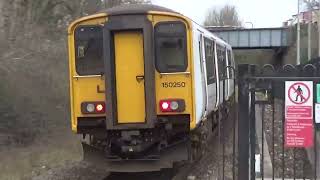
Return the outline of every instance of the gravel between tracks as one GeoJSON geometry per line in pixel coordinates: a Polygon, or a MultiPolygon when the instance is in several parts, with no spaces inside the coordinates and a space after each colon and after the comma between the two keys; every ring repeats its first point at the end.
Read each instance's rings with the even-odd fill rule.
{"type": "MultiPolygon", "coordinates": [[[[129,180],[171,180],[169,179],[177,180],[186,180],[189,175],[190,179],[194,178],[196,180],[213,180],[217,179],[219,166],[218,162],[220,162],[222,166],[222,154],[219,155],[219,148],[223,148],[219,145],[219,141],[218,137],[214,137],[209,146],[209,150],[203,158],[191,166],[187,167],[182,167],[174,177],[172,175],[170,171],[166,171],[150,173],[116,174],[110,174],[97,169],[85,163],[81,162],[76,162],[66,163],[64,166],[51,169],[44,168],[39,170],[34,174],[42,174],[32,178],[32,180],[129,180]]],[[[230,130],[226,137],[225,150],[225,180],[232,179],[232,152],[233,144],[232,142],[233,134],[230,130]]],[[[221,176],[222,174],[221,170],[220,172],[221,176]]]]}
{"type": "Polygon", "coordinates": [[[283,134],[284,136],[283,127],[285,121],[284,116],[283,100],[275,99],[274,106],[274,115],[272,105],[266,105],[264,108],[264,117],[265,131],[266,139],[268,144],[270,156],[273,163],[275,172],[274,173],[276,178],[284,176],[286,178],[291,178],[295,176],[297,178],[312,178],[312,167],[308,159],[306,149],[301,148],[291,149],[287,148],[283,148],[283,134]],[[274,124],[272,128],[272,123],[274,117],[274,124]]]}
{"type": "MultiPolygon", "coordinates": [[[[216,180],[219,174],[222,176],[222,169],[221,167],[219,172],[219,166],[222,167],[223,159],[222,160],[223,145],[219,143],[219,139],[218,134],[209,142],[208,151],[199,161],[195,163],[190,166],[186,166],[179,169],[175,175],[170,171],[165,171],[150,173],[135,173],[119,174],[121,173],[111,174],[97,169],[83,162],[73,162],[67,163],[61,167],[49,169],[44,168],[39,170],[36,170],[34,174],[41,174],[32,178],[32,180],[129,180],[171,180],[169,179],[177,180],[184,180],[188,179],[187,176],[191,180],[216,180]]],[[[224,130],[226,131],[221,131],[221,137],[226,137],[220,141],[225,142],[224,153],[225,160],[224,161],[225,167],[224,172],[225,180],[232,179],[233,145],[233,132],[232,128],[233,122],[233,117],[227,121],[224,122],[224,130]]]]}
{"type": "Polygon", "coordinates": [[[90,166],[89,164],[82,162],[70,162],[63,165],[63,166],[51,169],[46,169],[46,167],[41,167],[44,169],[39,169],[34,171],[35,174],[41,174],[32,178],[32,180],[101,180],[109,174],[109,173],[95,168],[90,166]],[[41,173],[41,171],[46,171],[43,173],[41,173]]]}
{"type": "Polygon", "coordinates": [[[221,128],[221,137],[220,142],[218,134],[211,140],[209,145],[209,149],[205,156],[201,158],[199,162],[195,164],[189,174],[190,179],[201,180],[215,180],[224,176],[224,179],[227,180],[232,179],[233,175],[233,149],[234,141],[233,137],[234,131],[233,127],[237,125],[234,122],[234,112],[229,112],[229,118],[223,122],[223,126],[221,128]]]}
{"type": "MultiPolygon", "coordinates": [[[[222,131],[221,136],[225,138],[220,140],[225,142],[224,151],[222,150],[223,146],[219,141],[219,136],[215,136],[209,145],[208,151],[202,159],[190,166],[182,167],[178,172],[175,177],[170,176],[166,171],[154,173],[122,174],[114,174],[108,175],[108,173],[99,171],[83,163],[70,163],[55,169],[50,169],[43,175],[37,176],[31,180],[67,180],[71,179],[78,180],[128,180],[126,179],[135,180],[171,180],[185,180],[188,176],[190,180],[214,180],[218,179],[219,175],[222,176],[222,164],[224,161],[224,176],[226,180],[232,179],[233,163],[233,117],[230,117],[228,121],[224,121],[224,131],[222,131]],[[222,152],[224,152],[225,161],[222,158],[222,152]]],[[[275,109],[274,116],[272,110],[273,110],[272,105],[265,105],[263,113],[264,113],[265,136],[269,150],[271,161],[275,168],[275,177],[282,177],[282,172],[288,178],[294,175],[298,178],[307,177],[311,177],[312,173],[312,168],[304,149],[296,149],[295,152],[291,149],[284,149],[284,154],[282,154],[283,148],[283,101],[279,100],[275,100],[274,109],[275,109]],[[283,158],[285,158],[285,166],[283,169],[282,166],[283,158]],[[272,128],[273,116],[274,118],[274,129],[272,128]],[[293,169],[294,165],[296,168],[294,173],[293,169]],[[293,160],[295,155],[295,161],[293,160]]]]}

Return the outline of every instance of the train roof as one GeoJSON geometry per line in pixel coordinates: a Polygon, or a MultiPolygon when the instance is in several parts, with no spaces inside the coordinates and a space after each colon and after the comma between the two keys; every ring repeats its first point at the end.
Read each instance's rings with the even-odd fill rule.
{"type": "Polygon", "coordinates": [[[181,14],[177,12],[168,8],[163,7],[155,5],[149,4],[126,4],[128,5],[123,5],[117,6],[100,11],[100,13],[102,12],[109,14],[107,15],[112,15],[131,14],[145,14],[149,12],[150,11],[156,11],[172,13],[181,14]]]}
{"type": "Polygon", "coordinates": [[[82,20],[84,20],[88,18],[89,17],[93,17],[98,16],[102,14],[107,14],[109,16],[116,15],[123,15],[128,14],[126,15],[143,14],[147,14],[152,11],[157,12],[163,12],[175,14],[184,18],[189,21],[193,22],[193,24],[197,26],[197,28],[204,32],[206,35],[211,37],[219,43],[231,48],[229,44],[228,44],[223,40],[196,22],[184,15],[171,9],[164,7],[156,5],[150,4],[124,4],[126,5],[121,5],[110,8],[105,9],[98,12],[96,14],[81,18],[70,25],[70,26],[68,30],[70,34],[71,30],[71,27],[82,20]]]}
{"type": "Polygon", "coordinates": [[[195,28],[204,33],[204,36],[213,40],[217,43],[223,46],[224,46],[229,49],[232,49],[231,45],[229,44],[224,40],[219,37],[215,34],[211,32],[204,27],[200,25],[193,21],[194,25],[193,23],[194,28],[195,28]]]}
{"type": "Polygon", "coordinates": [[[223,44],[226,46],[228,46],[228,44],[223,40],[211,32],[210,32],[205,28],[196,22],[192,20],[184,15],[173,10],[165,7],[149,4],[129,4],[125,5],[122,5],[107,9],[106,9],[101,12],[107,13],[108,15],[112,15],[131,14],[146,14],[151,11],[155,11],[173,13],[178,14],[191,21],[199,27],[201,28],[201,30],[206,32],[206,34],[211,34],[211,38],[212,37],[219,43],[223,44]]]}

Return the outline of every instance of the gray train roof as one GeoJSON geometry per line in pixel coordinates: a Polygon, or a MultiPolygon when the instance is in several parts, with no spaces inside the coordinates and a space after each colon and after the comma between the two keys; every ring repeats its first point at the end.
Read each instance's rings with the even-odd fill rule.
{"type": "Polygon", "coordinates": [[[107,9],[100,11],[101,12],[105,12],[109,15],[113,15],[130,14],[145,14],[149,12],[150,11],[157,11],[175,13],[179,14],[179,13],[167,8],[155,5],[147,4],[131,4],[129,5],[122,5],[107,9]]]}
{"type": "MultiPolygon", "coordinates": [[[[103,12],[108,14],[112,16],[112,15],[135,14],[146,14],[150,11],[156,11],[174,13],[179,14],[185,17],[184,15],[168,8],[167,8],[160,6],[149,4],[126,4],[128,5],[123,5],[117,6],[100,11],[99,13],[103,12]]],[[[217,36],[213,34],[200,25],[193,21],[198,27],[202,29],[202,31],[206,32],[206,34],[211,34],[212,37],[219,43],[221,43],[230,48],[228,44],[217,36]]]]}

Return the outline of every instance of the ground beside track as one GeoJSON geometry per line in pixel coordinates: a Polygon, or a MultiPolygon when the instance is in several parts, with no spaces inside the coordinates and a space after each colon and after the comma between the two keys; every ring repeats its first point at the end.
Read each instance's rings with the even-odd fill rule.
{"type": "Polygon", "coordinates": [[[48,169],[47,172],[40,175],[32,178],[32,180],[101,180],[105,178],[105,177],[109,175],[109,173],[105,171],[99,170],[85,163],[81,162],[71,162],[67,163],[62,166],[51,169],[48,169]]]}
{"type": "MultiPolygon", "coordinates": [[[[216,180],[220,176],[220,177],[224,176],[226,180],[228,179],[232,179],[233,166],[233,150],[234,140],[233,133],[234,135],[233,127],[238,127],[234,122],[235,116],[234,112],[230,112],[228,120],[224,121],[223,125],[221,129],[221,137],[225,137],[219,140],[218,134],[209,142],[208,147],[208,151],[200,160],[193,164],[180,168],[176,174],[172,174],[174,173],[169,171],[165,171],[154,173],[144,173],[112,174],[104,180],[162,180],[216,180]],[[224,151],[224,161],[223,158],[223,152],[224,151]],[[223,141],[224,143],[224,150],[223,149],[223,141]],[[224,172],[222,171],[224,166],[224,172]]],[[[234,132],[237,134],[237,131],[234,132]]]]}
{"type": "MultiPolygon", "coordinates": [[[[228,120],[224,122],[220,137],[226,137],[219,140],[219,135],[215,136],[208,144],[208,152],[198,161],[194,164],[182,167],[175,173],[169,170],[165,170],[160,172],[140,173],[110,173],[94,168],[83,162],[78,162],[68,163],[60,167],[47,170],[47,172],[39,176],[33,177],[32,180],[187,180],[188,176],[192,180],[216,180],[220,173],[220,178],[223,174],[226,179],[232,179],[233,146],[233,133],[234,116],[230,116],[228,120]],[[221,142],[225,142],[224,150],[221,142]],[[224,162],[223,159],[222,152],[224,152],[224,162]],[[222,171],[222,167],[224,167],[224,174],[222,171]]],[[[228,114],[232,114],[232,112],[228,114]]]]}
{"type": "Polygon", "coordinates": [[[235,151],[237,151],[237,148],[234,143],[234,141],[238,141],[233,137],[234,133],[237,134],[237,124],[234,120],[236,116],[235,112],[233,111],[229,113],[228,119],[223,122],[220,133],[220,136],[225,138],[219,138],[219,133],[209,142],[208,146],[208,150],[206,154],[197,162],[191,166],[181,169],[179,173],[172,180],[184,180],[188,179],[188,177],[192,180],[210,180],[223,179],[221,178],[223,175],[225,180],[232,179],[233,173],[233,148],[235,147],[235,151]],[[234,126],[236,131],[233,131],[234,126]]]}

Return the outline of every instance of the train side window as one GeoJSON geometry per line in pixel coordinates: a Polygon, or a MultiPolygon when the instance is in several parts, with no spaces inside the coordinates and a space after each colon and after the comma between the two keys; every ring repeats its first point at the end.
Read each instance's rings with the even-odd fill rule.
{"type": "Polygon", "coordinates": [[[215,68],[214,61],[215,63],[214,46],[214,42],[212,40],[205,38],[204,42],[205,46],[205,55],[206,65],[207,77],[207,81],[208,85],[211,84],[213,84],[215,81],[215,68]]]}
{"type": "Polygon", "coordinates": [[[199,39],[199,43],[198,41],[199,45],[199,52],[200,62],[202,65],[203,59],[203,48],[202,41],[203,43],[202,38],[202,37],[200,34],[199,39]]]}
{"type": "Polygon", "coordinates": [[[160,22],[155,27],[155,42],[156,60],[156,64],[157,70],[161,73],[182,72],[186,71],[188,64],[187,57],[186,26],[181,22],[160,22]]]}
{"type": "MultiPolygon", "coordinates": [[[[232,55],[230,50],[227,51],[228,57],[228,66],[233,67],[232,62],[232,55]]],[[[234,71],[233,73],[234,70],[232,68],[228,68],[229,74],[230,75],[226,78],[231,79],[235,78],[233,77],[234,75],[233,76],[234,71]]]]}
{"type": "Polygon", "coordinates": [[[103,34],[102,27],[100,26],[79,26],[75,31],[75,52],[76,70],[79,75],[94,75],[103,74],[104,70],[103,51],[103,34]]]}
{"type": "Polygon", "coordinates": [[[226,52],[225,48],[221,47],[222,46],[217,46],[217,56],[218,60],[219,76],[221,80],[224,80],[226,77],[226,73],[224,72],[226,72],[225,68],[226,70],[226,52]]]}

